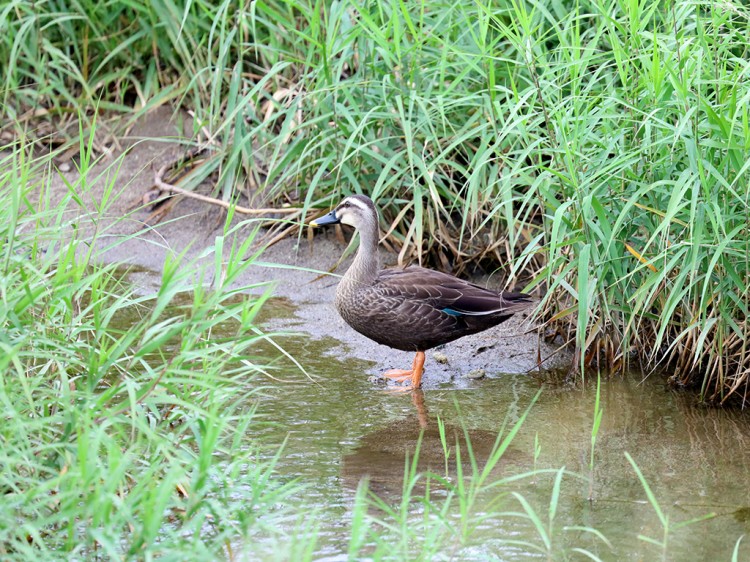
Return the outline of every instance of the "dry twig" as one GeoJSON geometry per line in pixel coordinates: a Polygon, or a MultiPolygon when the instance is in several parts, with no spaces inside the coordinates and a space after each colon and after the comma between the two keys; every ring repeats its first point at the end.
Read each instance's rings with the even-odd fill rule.
{"type": "Polygon", "coordinates": [[[274,213],[293,214],[301,212],[301,208],[261,208],[253,209],[233,204],[223,200],[196,193],[168,183],[163,180],[164,175],[172,164],[170,163],[163,166],[156,171],[154,177],[154,182],[155,186],[162,190],[181,195],[227,209],[233,208],[235,212],[247,215],[262,215],[274,213]]]}

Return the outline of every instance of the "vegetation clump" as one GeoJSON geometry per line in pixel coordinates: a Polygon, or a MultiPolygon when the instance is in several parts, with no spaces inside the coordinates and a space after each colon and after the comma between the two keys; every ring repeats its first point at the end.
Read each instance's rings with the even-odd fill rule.
{"type": "MultiPolygon", "coordinates": [[[[253,375],[266,369],[253,355],[261,334],[252,331],[252,322],[267,296],[237,298],[232,283],[244,265],[229,252],[230,265],[212,286],[202,283],[179,258],[167,261],[157,295],[140,296],[113,265],[101,265],[97,248],[106,240],[106,206],[84,218],[73,212],[86,197],[88,146],[82,148],[82,176],[59,205],[49,205],[46,188],[20,149],[2,162],[0,179],[0,270],[0,557],[4,560],[58,559],[63,552],[71,559],[147,559],[202,560],[218,558],[230,542],[261,526],[264,515],[280,512],[279,502],[300,488],[295,484],[269,480],[276,464],[256,446],[240,439],[256,421],[253,409],[258,388],[253,375]],[[239,482],[253,490],[252,494],[230,494],[239,482]]],[[[213,250],[222,255],[222,237],[213,250]]],[[[247,247],[231,249],[245,253],[247,247]]]]}
{"type": "Polygon", "coordinates": [[[131,115],[167,103],[195,112],[196,140],[209,154],[184,183],[189,188],[213,174],[216,193],[226,201],[242,193],[311,208],[329,207],[344,191],[369,194],[383,206],[383,230],[401,260],[429,261],[456,272],[478,264],[491,269],[512,261],[509,281],[542,294],[540,314],[554,332],[576,347],[578,368],[596,364],[617,370],[634,358],[651,365],[668,363],[678,384],[700,384],[702,397],[714,403],[747,396],[750,367],[747,350],[748,264],[749,35],[750,10],[741,2],[683,2],[600,0],[505,0],[501,2],[290,2],[275,0],[248,3],[159,1],[106,4],[13,2],[0,15],[5,32],[0,43],[0,57],[7,62],[2,99],[4,113],[18,124],[99,108],[131,115]]]}
{"type": "MultiPolygon", "coordinates": [[[[475,266],[508,271],[508,284],[539,294],[545,330],[576,347],[576,367],[622,368],[632,359],[671,366],[676,384],[698,384],[706,401],[746,400],[750,367],[747,350],[748,276],[749,11],[739,0],[683,2],[600,0],[505,0],[498,2],[223,1],[37,2],[17,0],[0,7],[0,143],[0,418],[0,556],[4,559],[211,559],[247,551],[308,561],[316,557],[318,523],[312,513],[290,514],[286,505],[304,486],[274,472],[283,449],[267,450],[254,438],[256,397],[262,390],[252,374],[267,370],[254,347],[263,336],[253,325],[268,293],[237,299],[236,281],[253,238],[231,249],[222,235],[208,251],[216,265],[209,283],[178,257],[167,262],[157,294],[143,297],[121,280],[121,272],[99,262],[96,249],[106,245],[107,203],[114,195],[115,173],[94,207],[85,203],[94,152],[110,152],[134,119],[162,104],[192,112],[195,132],[188,154],[199,155],[180,185],[188,190],[210,177],[218,198],[233,202],[242,196],[295,206],[312,216],[350,192],[372,195],[383,210],[381,228],[400,260],[426,262],[458,273],[475,266]],[[37,174],[25,140],[76,156],[79,175],[62,202],[51,204],[46,174],[37,174]]],[[[510,411],[484,466],[469,450],[453,475],[447,461],[463,454],[440,424],[446,474],[418,473],[417,452],[408,462],[400,503],[392,506],[361,483],[344,517],[350,558],[449,557],[473,552],[481,526],[511,517],[535,529],[536,539],[497,541],[548,556],[610,556],[611,542],[592,526],[564,526],[557,506],[581,489],[596,500],[595,460],[603,455],[602,407],[598,387],[585,477],[563,468],[537,469],[538,443],[534,447],[534,470],[495,479],[493,474],[531,410],[510,411]],[[549,495],[541,509],[512,488],[523,479],[549,495]],[[490,496],[490,507],[478,515],[481,496],[490,496]]],[[[667,555],[675,531],[704,518],[670,521],[633,457],[626,456],[661,527],[638,538],[667,555]]],[[[741,537],[731,559],[740,559],[741,537]]]]}

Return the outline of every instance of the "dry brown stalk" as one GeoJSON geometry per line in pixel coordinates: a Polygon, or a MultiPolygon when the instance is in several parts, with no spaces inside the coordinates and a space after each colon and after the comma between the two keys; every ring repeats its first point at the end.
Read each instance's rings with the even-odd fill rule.
{"type": "Polygon", "coordinates": [[[261,208],[253,209],[233,204],[223,200],[207,196],[187,190],[172,184],[168,183],[163,180],[164,175],[172,164],[166,164],[156,171],[154,177],[154,182],[155,186],[162,190],[177,194],[227,209],[233,208],[235,212],[242,214],[255,216],[275,213],[290,214],[299,213],[300,209],[295,207],[285,208],[261,208]]]}

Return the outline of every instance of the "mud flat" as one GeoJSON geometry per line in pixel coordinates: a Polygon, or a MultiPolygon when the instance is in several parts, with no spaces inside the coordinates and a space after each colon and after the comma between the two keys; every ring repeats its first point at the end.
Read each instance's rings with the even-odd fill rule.
{"type": "MultiPolygon", "coordinates": [[[[223,234],[225,212],[215,206],[183,197],[159,223],[146,226],[152,212],[141,204],[144,196],[154,185],[154,170],[167,163],[178,160],[184,153],[191,128],[187,119],[174,120],[170,110],[160,107],[134,126],[127,137],[120,139],[121,150],[92,167],[86,180],[90,188],[84,195],[85,208],[70,211],[87,214],[87,205],[93,207],[109,188],[116,196],[97,228],[107,233],[100,237],[101,258],[110,263],[131,264],[157,273],[161,271],[167,257],[185,252],[187,261],[197,260],[205,262],[209,273],[213,264],[213,256],[199,258],[214,246],[216,237],[223,234]]],[[[339,317],[332,305],[337,276],[321,276],[310,270],[327,271],[335,267],[346,247],[330,231],[317,232],[312,241],[290,237],[267,248],[259,259],[262,263],[249,268],[239,282],[250,284],[266,282],[274,284],[274,295],[288,298],[297,306],[296,318],[275,327],[292,327],[315,338],[331,337],[343,343],[342,347],[330,352],[372,361],[370,376],[389,368],[404,368],[411,364],[412,355],[378,345],[351,330],[339,317]]],[[[428,354],[424,384],[428,388],[451,381],[459,387],[473,377],[531,372],[538,369],[538,357],[544,358],[543,368],[554,368],[569,365],[570,357],[541,341],[524,314],[518,316],[491,330],[453,342],[428,354]]],[[[52,205],[62,199],[79,178],[75,166],[63,166],[69,171],[53,173],[50,182],[52,205]]],[[[238,236],[248,236],[256,223],[246,219],[247,224],[238,230],[238,236]]],[[[396,256],[383,252],[381,262],[387,265],[395,263],[396,256]]],[[[153,284],[156,277],[147,275],[142,278],[143,285],[153,284]]],[[[346,259],[335,272],[341,275],[349,264],[346,259]]],[[[211,186],[203,186],[207,193],[211,186]]]]}

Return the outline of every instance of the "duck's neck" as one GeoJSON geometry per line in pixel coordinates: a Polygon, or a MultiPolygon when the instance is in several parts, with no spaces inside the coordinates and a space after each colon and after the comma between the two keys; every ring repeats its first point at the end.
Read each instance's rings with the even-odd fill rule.
{"type": "Polygon", "coordinates": [[[360,242],[358,251],[352,264],[346,273],[342,282],[354,285],[371,285],[375,282],[380,268],[379,263],[378,248],[378,228],[377,221],[371,221],[364,225],[359,230],[360,242]]]}

